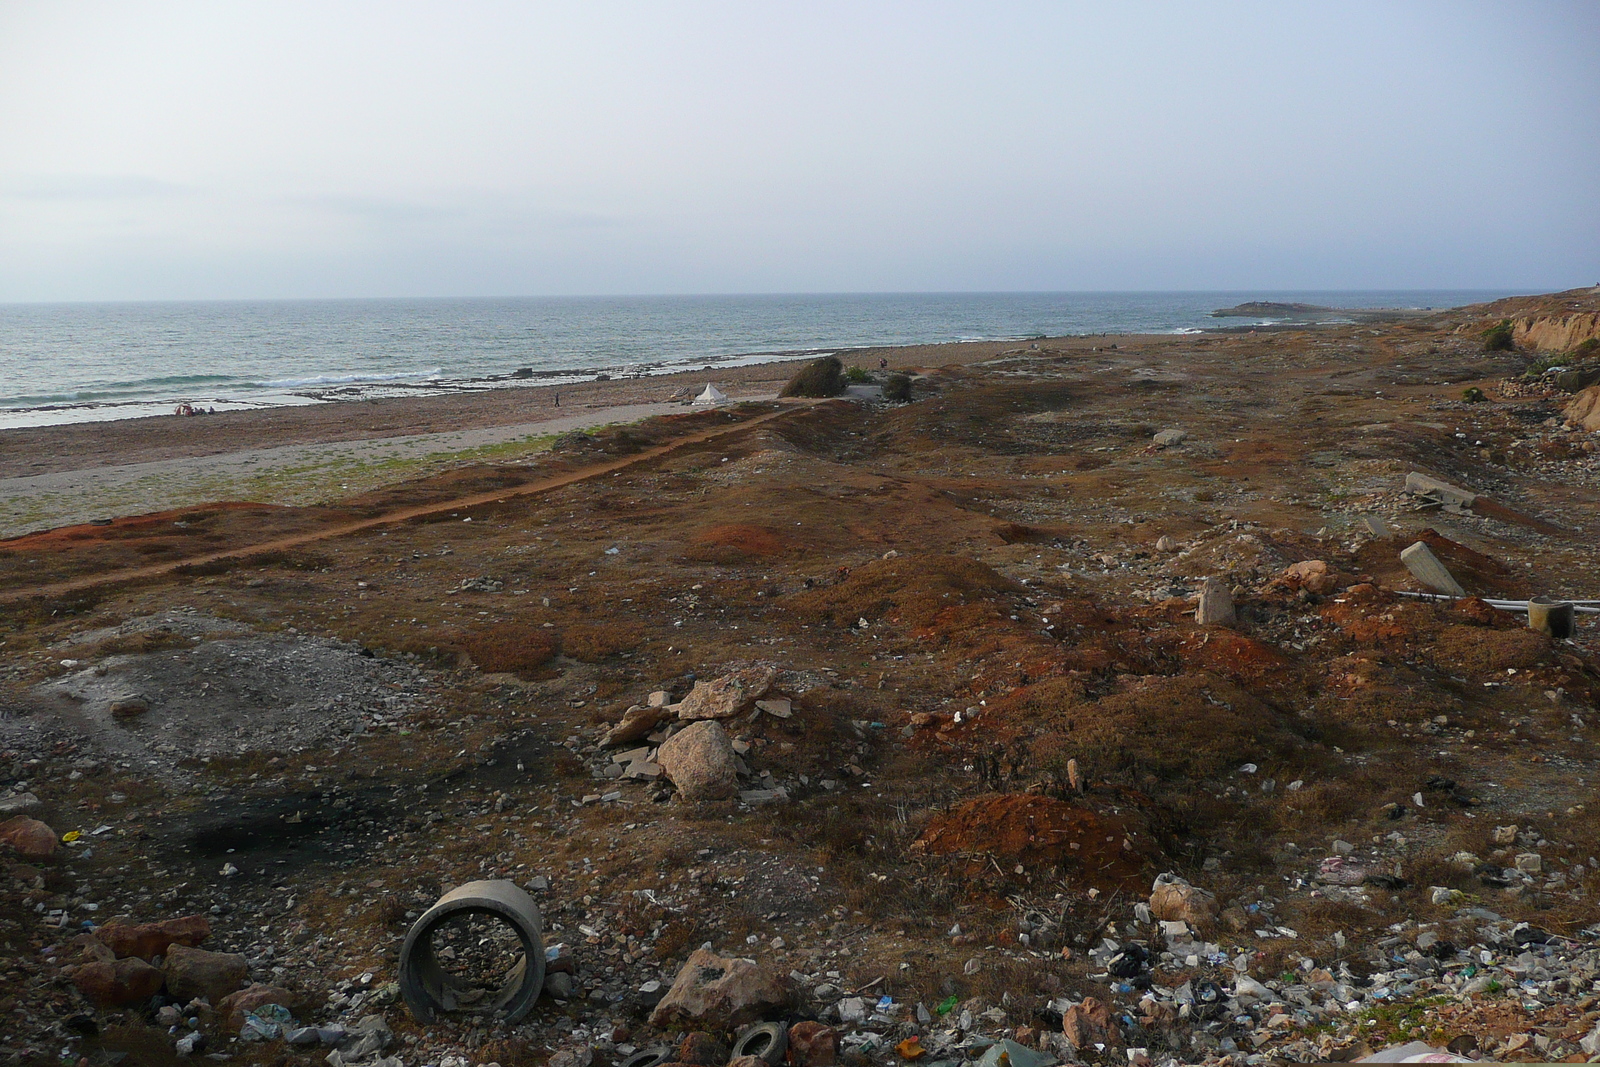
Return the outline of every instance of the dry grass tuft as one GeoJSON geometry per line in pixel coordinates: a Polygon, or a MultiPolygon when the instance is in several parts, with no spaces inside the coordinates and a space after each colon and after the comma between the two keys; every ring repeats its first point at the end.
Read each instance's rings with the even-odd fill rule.
{"type": "Polygon", "coordinates": [[[512,673],[532,678],[557,654],[558,646],[553,631],[534,626],[506,624],[457,638],[461,648],[483,671],[512,673]]]}
{"type": "Polygon", "coordinates": [[[569,657],[587,663],[596,663],[616,654],[635,650],[644,638],[644,628],[637,623],[620,621],[573,624],[563,631],[561,640],[562,650],[569,657]]]}

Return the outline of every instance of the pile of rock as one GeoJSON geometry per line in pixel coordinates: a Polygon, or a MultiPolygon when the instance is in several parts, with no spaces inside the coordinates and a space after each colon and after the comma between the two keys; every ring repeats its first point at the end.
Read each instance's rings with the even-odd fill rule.
{"type": "Polygon", "coordinates": [[[603,738],[599,747],[612,750],[610,762],[598,768],[600,778],[627,781],[652,781],[665,777],[685,800],[721,800],[737,797],[748,804],[787,799],[787,791],[772,780],[770,773],[755,776],[744,760],[751,748],[748,743],[730,736],[723,723],[742,717],[752,721],[762,713],[785,719],[794,713],[790,698],[768,695],[779,673],[774,667],[758,666],[727,673],[709,681],[698,681],[681,701],[673,703],[667,691],[652,692],[645,703],[631,706],[603,738]],[[757,788],[742,788],[741,780],[760,779],[757,788]]]}

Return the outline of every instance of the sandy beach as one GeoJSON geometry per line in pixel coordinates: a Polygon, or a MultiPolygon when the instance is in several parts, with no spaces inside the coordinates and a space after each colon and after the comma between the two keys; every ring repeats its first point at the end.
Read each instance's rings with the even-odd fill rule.
{"type": "MultiPolygon", "coordinates": [[[[739,367],[558,386],[515,386],[426,397],[335,402],[188,417],[178,415],[0,430],[0,539],[73,524],[222,500],[301,504],[324,503],[463,463],[512,459],[542,450],[559,434],[686,410],[687,400],[712,381],[733,400],[771,400],[798,367],[793,359],[739,367]]],[[[976,362],[1028,346],[1011,341],[858,350],[843,357],[849,366],[907,368],[976,362]]],[[[1106,339],[1064,341],[1088,348],[1106,339]]]]}

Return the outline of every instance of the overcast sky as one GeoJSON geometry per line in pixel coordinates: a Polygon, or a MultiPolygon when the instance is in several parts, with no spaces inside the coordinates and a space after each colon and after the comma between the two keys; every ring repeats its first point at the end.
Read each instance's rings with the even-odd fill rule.
{"type": "Polygon", "coordinates": [[[839,291],[1322,288],[1562,288],[1600,281],[1600,3],[1436,3],[816,3],[400,3],[92,3],[0,1],[0,300],[839,291]]]}

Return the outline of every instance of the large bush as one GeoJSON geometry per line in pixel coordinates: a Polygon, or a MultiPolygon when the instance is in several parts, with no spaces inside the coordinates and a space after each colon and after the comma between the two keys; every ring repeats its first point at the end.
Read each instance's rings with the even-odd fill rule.
{"type": "Polygon", "coordinates": [[[897,402],[909,402],[912,398],[912,381],[908,375],[898,373],[889,375],[883,387],[883,397],[886,401],[897,402]]]}
{"type": "Polygon", "coordinates": [[[846,383],[842,362],[836,356],[827,356],[809,363],[793,376],[780,392],[781,397],[807,397],[818,398],[838,396],[845,391],[846,383]]]}
{"type": "Polygon", "coordinates": [[[1499,323],[1489,328],[1483,332],[1484,350],[1492,352],[1514,350],[1514,333],[1511,319],[1504,319],[1499,323]]]}

